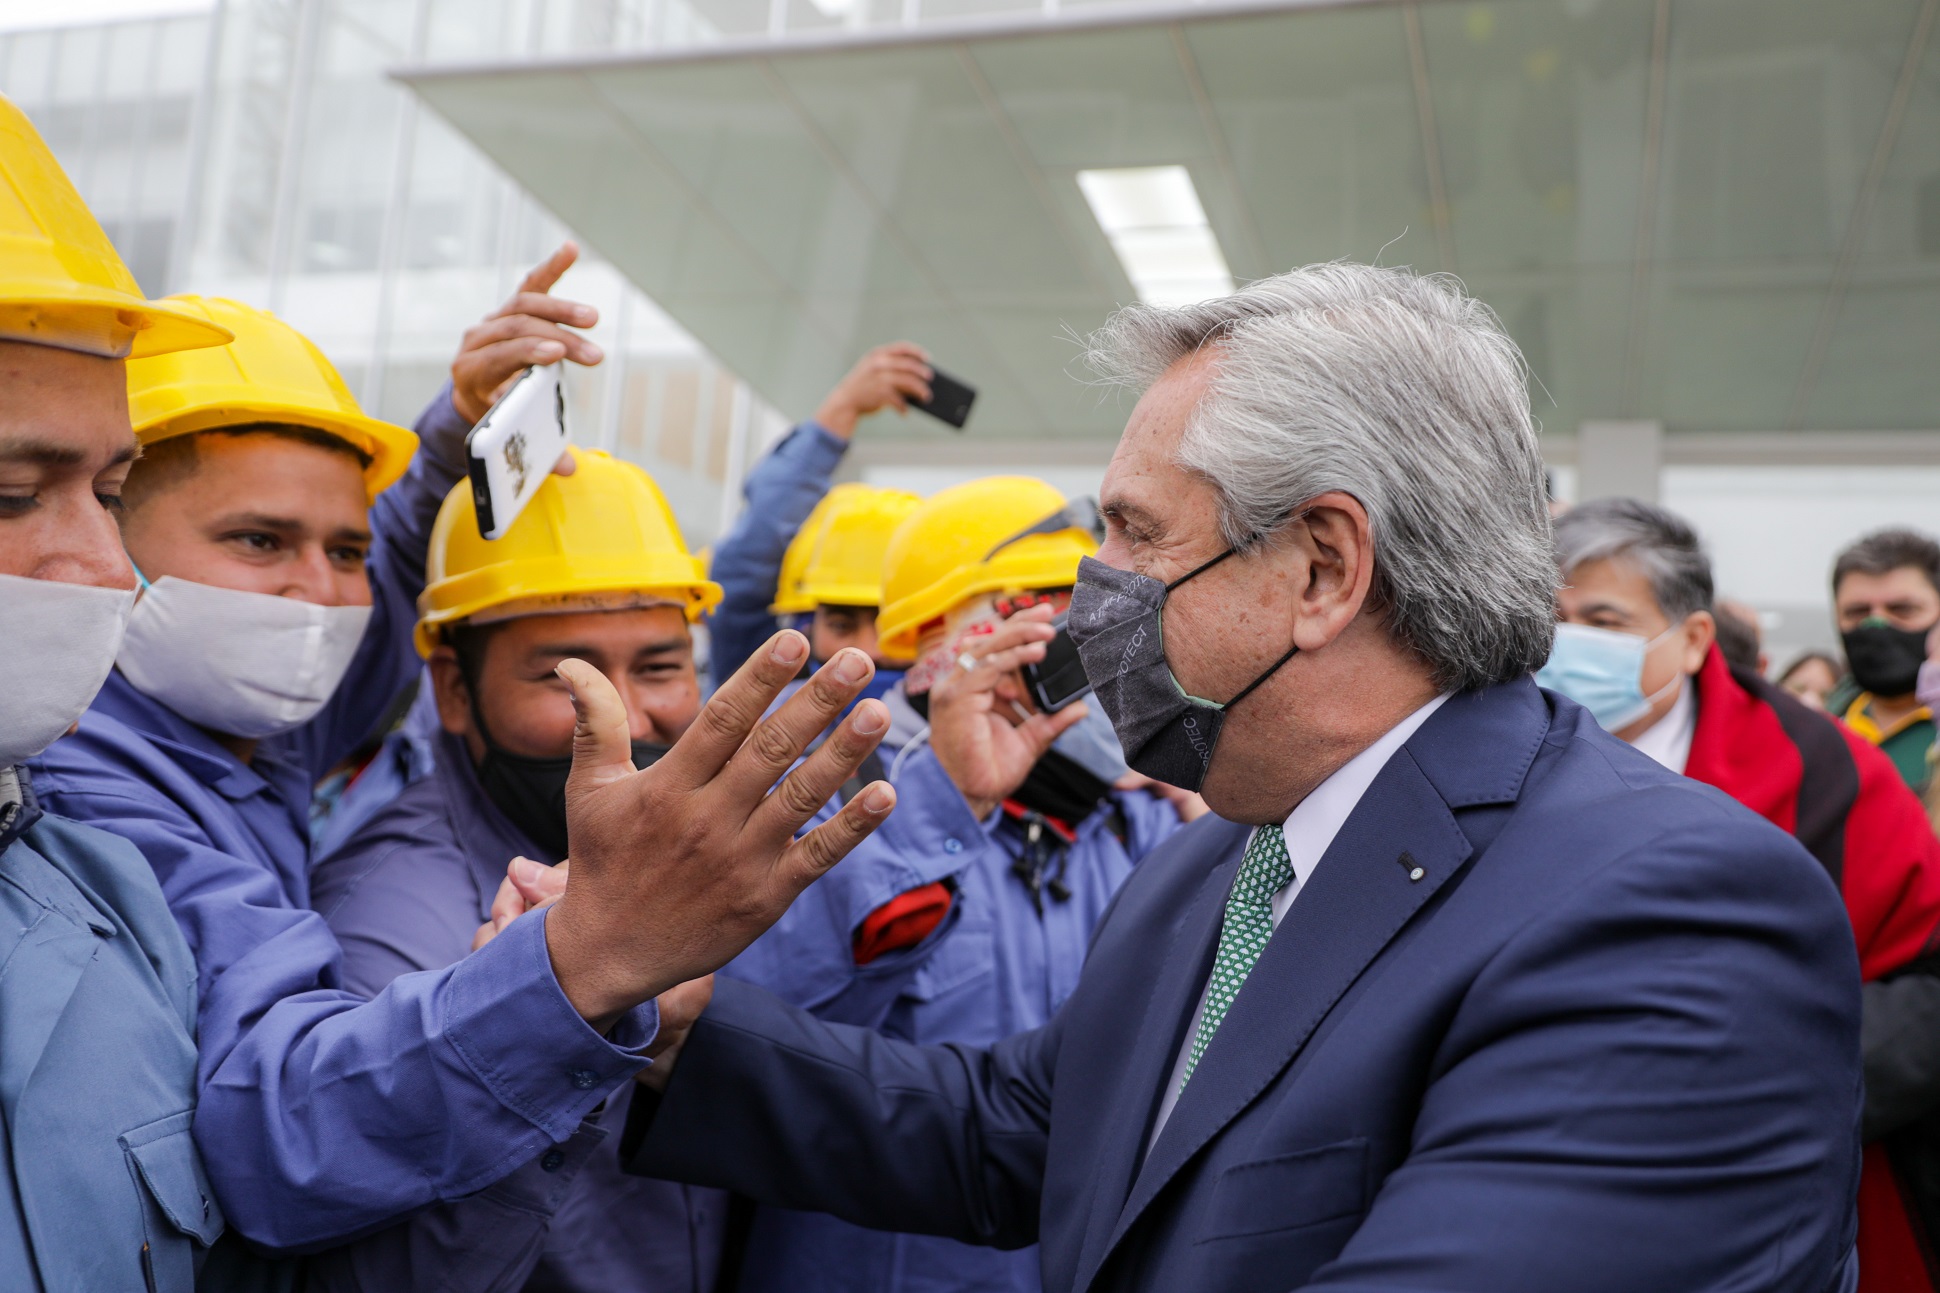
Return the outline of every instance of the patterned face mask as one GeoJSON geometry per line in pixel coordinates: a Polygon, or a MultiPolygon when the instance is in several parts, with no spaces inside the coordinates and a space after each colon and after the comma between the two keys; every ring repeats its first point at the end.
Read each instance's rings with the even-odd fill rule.
{"type": "Polygon", "coordinates": [[[1162,610],[1171,591],[1235,553],[1230,549],[1168,584],[1085,557],[1080,561],[1067,627],[1096,698],[1117,732],[1130,768],[1156,780],[1196,792],[1203,785],[1226,715],[1298,653],[1297,643],[1229,701],[1222,703],[1191,696],[1177,682],[1164,655],[1162,610]]]}

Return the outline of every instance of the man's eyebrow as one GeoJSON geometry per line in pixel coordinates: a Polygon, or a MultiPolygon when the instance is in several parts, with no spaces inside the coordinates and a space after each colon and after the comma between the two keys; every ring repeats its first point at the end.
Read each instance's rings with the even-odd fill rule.
{"type": "Polygon", "coordinates": [[[1590,615],[1602,613],[1606,613],[1629,617],[1632,612],[1629,608],[1617,603],[1606,601],[1593,601],[1577,607],[1577,613],[1581,615],[1590,615]]]}
{"type": "Polygon", "coordinates": [[[1123,523],[1134,523],[1147,530],[1154,530],[1163,528],[1157,515],[1136,503],[1120,497],[1113,497],[1105,500],[1100,509],[1102,513],[1123,523]]]}
{"type": "Polygon", "coordinates": [[[300,519],[250,511],[239,511],[221,515],[214,520],[221,527],[244,526],[286,533],[303,532],[309,527],[300,519]]]}
{"type": "Polygon", "coordinates": [[[341,527],[332,532],[330,541],[334,543],[354,543],[368,545],[373,541],[372,533],[368,528],[350,527],[341,527]]]}
{"type": "MultiPolygon", "coordinates": [[[[23,437],[0,438],[0,460],[52,467],[72,467],[85,465],[89,458],[88,451],[54,441],[23,437]]],[[[134,460],[138,454],[138,446],[132,442],[125,445],[107,460],[104,466],[113,466],[134,460]]]]}

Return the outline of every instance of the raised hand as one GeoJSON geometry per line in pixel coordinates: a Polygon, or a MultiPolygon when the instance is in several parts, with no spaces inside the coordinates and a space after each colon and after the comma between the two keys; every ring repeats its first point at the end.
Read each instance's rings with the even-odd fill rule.
{"type": "Polygon", "coordinates": [[[787,630],[775,636],[718,691],[673,749],[646,771],[633,770],[625,709],[608,679],[576,659],[558,666],[577,710],[573,767],[567,790],[571,883],[547,917],[547,938],[555,974],[575,1009],[602,1030],[628,1009],[683,982],[705,976],[730,960],[770,926],[799,893],[875,829],[895,805],[894,790],[884,781],[868,786],[833,817],[798,839],[796,833],[855,771],[889,728],[888,710],[877,700],[863,700],[799,767],[789,768],[866,685],[874,672],[867,654],[843,649],[773,715],[761,717],[809,655],[805,637],[787,630]]]}
{"type": "Polygon", "coordinates": [[[1017,671],[1026,663],[1041,661],[1054,634],[1051,607],[1041,606],[1019,611],[991,633],[966,643],[955,667],[929,693],[930,743],[940,763],[978,818],[985,816],[1022,784],[1032,767],[1062,732],[1086,716],[1084,703],[1075,703],[1053,714],[1035,712],[1017,671]]]}
{"type": "MultiPolygon", "coordinates": [[[[548,365],[566,359],[590,367],[604,358],[600,347],[573,329],[591,328],[598,322],[598,312],[593,306],[549,295],[551,289],[580,255],[575,243],[568,241],[527,274],[510,300],[465,333],[452,367],[452,405],[467,423],[474,424],[483,417],[510,382],[528,367],[548,365]]],[[[570,465],[565,465],[562,474],[570,474],[570,465]]]]}
{"type": "Polygon", "coordinates": [[[851,437],[860,418],[888,406],[906,414],[909,399],[928,400],[931,396],[930,380],[933,375],[925,350],[911,342],[896,342],[876,347],[864,355],[825,399],[816,416],[817,423],[843,439],[851,437]]]}

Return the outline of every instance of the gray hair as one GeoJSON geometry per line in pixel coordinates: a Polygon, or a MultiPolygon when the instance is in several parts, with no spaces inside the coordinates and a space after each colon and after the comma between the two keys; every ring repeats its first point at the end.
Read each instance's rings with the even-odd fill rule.
{"type": "Polygon", "coordinates": [[[1488,307],[1468,295],[1452,277],[1348,263],[1329,262],[1257,281],[1230,296],[1176,309],[1143,304],[1120,309],[1088,341],[1090,364],[1108,380],[1143,390],[1176,361],[1207,346],[1217,350],[1209,391],[1186,425],[1178,465],[1208,480],[1217,492],[1223,538],[1236,549],[1253,549],[1324,492],[1347,492],[1367,510],[1375,553],[1374,598],[1393,640],[1430,665],[1439,687],[1467,690],[1514,680],[1540,667],[1549,655],[1554,628],[1556,582],[1544,477],[1521,354],[1488,307]]]}
{"type": "Polygon", "coordinates": [[[1629,498],[1604,498],[1568,510],[1555,524],[1556,561],[1565,580],[1587,562],[1614,560],[1628,563],[1647,580],[1660,610],[1675,624],[1696,611],[1713,609],[1714,587],[1711,564],[1693,527],[1677,515],[1659,507],[1629,498]]]}

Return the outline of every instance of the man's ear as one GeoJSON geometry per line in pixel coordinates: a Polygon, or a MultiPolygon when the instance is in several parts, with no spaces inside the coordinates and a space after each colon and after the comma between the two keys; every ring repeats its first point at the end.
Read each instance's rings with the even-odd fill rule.
{"type": "Polygon", "coordinates": [[[1370,596],[1375,565],[1368,515],[1357,499],[1337,490],[1314,498],[1287,530],[1305,566],[1305,577],[1297,597],[1298,620],[1294,638],[1304,652],[1327,646],[1363,612],[1370,596]]]}
{"type": "Polygon", "coordinates": [[[1681,627],[1685,638],[1683,658],[1681,662],[1682,670],[1686,675],[1694,675],[1701,670],[1716,636],[1716,621],[1711,612],[1700,610],[1688,616],[1681,627]]]}
{"type": "Polygon", "coordinates": [[[428,661],[430,677],[441,725],[450,734],[464,736],[470,733],[472,725],[470,697],[455,650],[446,644],[435,648],[428,661]]]}

